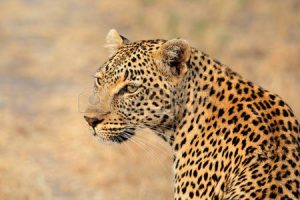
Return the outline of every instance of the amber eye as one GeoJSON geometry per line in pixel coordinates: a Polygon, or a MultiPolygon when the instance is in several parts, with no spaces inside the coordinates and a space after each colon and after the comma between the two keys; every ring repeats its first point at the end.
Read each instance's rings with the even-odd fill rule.
{"type": "Polygon", "coordinates": [[[119,94],[129,93],[133,93],[137,91],[139,87],[139,86],[134,85],[130,84],[125,86],[119,91],[119,94]]]}
{"type": "Polygon", "coordinates": [[[127,91],[130,93],[135,93],[133,92],[137,91],[138,87],[139,86],[133,85],[127,85],[127,91]]]}

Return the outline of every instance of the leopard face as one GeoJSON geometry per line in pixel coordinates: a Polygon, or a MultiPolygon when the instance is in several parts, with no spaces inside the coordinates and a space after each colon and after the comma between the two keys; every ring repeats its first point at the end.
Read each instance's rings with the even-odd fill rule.
{"type": "Polygon", "coordinates": [[[136,131],[145,128],[149,128],[166,140],[170,140],[166,132],[172,129],[177,117],[179,103],[177,100],[177,92],[186,69],[186,64],[189,54],[189,49],[187,43],[182,40],[174,40],[168,42],[164,40],[147,40],[130,43],[125,37],[119,35],[116,31],[113,30],[108,33],[107,39],[108,45],[111,51],[111,57],[98,70],[95,75],[94,92],[99,99],[97,106],[91,106],[87,108],[85,118],[94,131],[94,135],[106,141],[110,141],[119,143],[125,141],[134,135],[136,131]]]}

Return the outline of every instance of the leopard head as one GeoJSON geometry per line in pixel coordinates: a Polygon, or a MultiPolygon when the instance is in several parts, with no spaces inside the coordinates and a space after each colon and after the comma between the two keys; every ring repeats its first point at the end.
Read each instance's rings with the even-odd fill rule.
{"type": "Polygon", "coordinates": [[[179,101],[178,90],[182,89],[182,82],[188,70],[188,64],[191,53],[191,49],[186,41],[179,39],[173,39],[168,41],[159,39],[155,40],[146,40],[131,42],[127,39],[119,34],[116,30],[111,30],[107,35],[107,45],[110,55],[109,59],[99,68],[95,74],[94,87],[94,95],[99,99],[97,104],[88,106],[84,116],[89,125],[93,130],[94,135],[105,141],[110,141],[120,143],[134,136],[135,132],[143,128],[149,128],[166,140],[169,140],[170,135],[166,135],[165,132],[172,130],[176,124],[182,102],[179,101]]]}

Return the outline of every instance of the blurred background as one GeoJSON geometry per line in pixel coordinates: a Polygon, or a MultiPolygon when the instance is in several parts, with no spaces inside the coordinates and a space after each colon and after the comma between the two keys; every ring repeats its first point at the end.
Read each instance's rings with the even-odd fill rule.
{"type": "Polygon", "coordinates": [[[300,54],[300,1],[296,0],[275,1],[245,0],[224,1],[220,0],[188,0],[184,1],[132,0],[123,1],[93,0],[52,1],[48,0],[0,0],[0,183],[0,199],[56,199],[123,200],[142,199],[161,200],[172,199],[172,190],[171,153],[167,145],[150,133],[145,132],[143,144],[128,143],[120,146],[99,144],[91,135],[82,114],[78,110],[78,95],[86,88],[92,86],[92,75],[96,70],[108,57],[104,44],[106,34],[111,28],[115,28],[122,34],[132,40],[160,38],[168,39],[176,37],[185,38],[194,46],[218,59],[249,79],[283,97],[295,111],[296,116],[300,117],[300,54]]]}

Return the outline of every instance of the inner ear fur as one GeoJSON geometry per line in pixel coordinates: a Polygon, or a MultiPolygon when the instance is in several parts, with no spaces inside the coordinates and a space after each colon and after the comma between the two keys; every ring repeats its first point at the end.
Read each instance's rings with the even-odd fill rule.
{"type": "Polygon", "coordinates": [[[187,67],[186,63],[189,61],[191,54],[191,48],[187,41],[186,41],[182,39],[172,39],[163,44],[160,49],[158,55],[161,67],[163,72],[170,76],[179,77],[183,75],[187,71],[187,67]]]}
{"type": "Polygon", "coordinates": [[[126,38],[118,33],[115,29],[111,29],[108,33],[106,37],[106,43],[105,47],[108,48],[110,55],[114,54],[121,46],[125,45],[130,43],[130,41],[126,38]]]}

